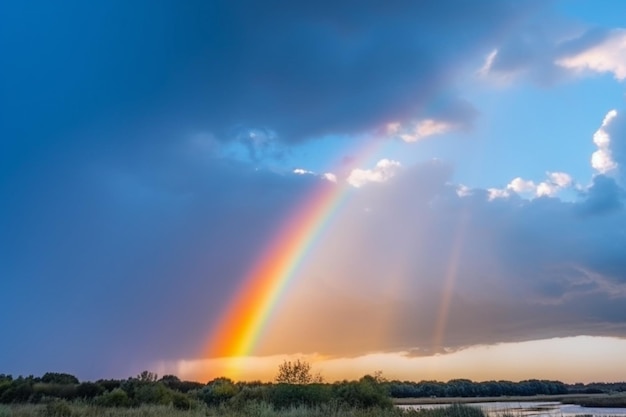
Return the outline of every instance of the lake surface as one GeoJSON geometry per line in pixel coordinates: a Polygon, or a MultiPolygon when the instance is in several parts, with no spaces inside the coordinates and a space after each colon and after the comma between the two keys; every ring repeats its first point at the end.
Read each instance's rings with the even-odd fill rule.
{"type": "MultiPolygon", "coordinates": [[[[487,413],[489,417],[500,417],[505,413],[511,414],[516,417],[569,417],[585,415],[602,416],[622,416],[626,417],[626,408],[602,408],[582,407],[577,405],[565,404],[558,402],[487,402],[467,404],[470,406],[480,408],[487,413]]],[[[401,408],[412,409],[430,409],[450,406],[450,404],[441,403],[443,404],[427,404],[405,405],[400,406],[401,408]]]]}

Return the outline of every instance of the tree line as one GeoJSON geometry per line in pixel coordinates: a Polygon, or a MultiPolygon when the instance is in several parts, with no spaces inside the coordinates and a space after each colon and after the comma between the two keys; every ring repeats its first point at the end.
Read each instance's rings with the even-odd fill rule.
{"type": "Polygon", "coordinates": [[[447,382],[429,381],[412,382],[408,381],[389,381],[387,387],[391,396],[397,398],[442,397],[488,397],[511,396],[555,395],[574,394],[591,394],[621,392],[626,392],[626,382],[608,383],[595,383],[585,384],[581,383],[571,384],[566,384],[560,381],[530,379],[517,382],[503,380],[476,382],[466,379],[454,379],[447,382]]]}
{"type": "Polygon", "coordinates": [[[62,401],[68,403],[74,401],[104,407],[136,407],[147,404],[168,405],[180,409],[193,409],[203,406],[216,407],[214,406],[243,407],[252,402],[269,404],[276,409],[288,408],[295,406],[315,406],[331,403],[341,407],[354,408],[392,408],[392,403],[387,390],[381,380],[374,376],[367,375],[355,381],[345,381],[333,383],[322,383],[317,376],[303,372],[301,367],[290,367],[280,370],[276,383],[265,383],[257,381],[249,382],[235,382],[227,378],[217,378],[205,384],[191,381],[184,381],[173,375],[166,375],[160,378],[154,373],[145,371],[135,377],[121,380],[104,379],[93,382],[81,382],[73,375],[62,373],[47,373],[40,377],[31,376],[14,378],[10,375],[0,374],[0,403],[5,404],[27,403],[38,404],[62,401]]]}
{"type": "Polygon", "coordinates": [[[170,405],[180,409],[190,409],[204,404],[208,406],[238,406],[251,402],[263,402],[279,408],[302,405],[311,406],[332,402],[350,407],[362,408],[391,406],[391,398],[424,397],[484,397],[580,394],[626,392],[626,382],[617,383],[565,384],[559,381],[540,380],[475,382],[467,379],[454,379],[447,382],[431,381],[387,381],[380,374],[366,375],[358,380],[324,383],[320,374],[313,374],[309,363],[300,361],[292,362],[285,361],[279,368],[275,382],[235,382],[227,378],[217,378],[206,383],[184,381],[173,375],[158,376],[148,371],[126,379],[102,379],[94,382],[82,381],[70,374],[49,372],[40,377],[15,377],[0,373],[0,403],[6,404],[23,403],[46,403],[54,400],[77,401],[104,407],[132,407],[148,404],[170,405]]]}

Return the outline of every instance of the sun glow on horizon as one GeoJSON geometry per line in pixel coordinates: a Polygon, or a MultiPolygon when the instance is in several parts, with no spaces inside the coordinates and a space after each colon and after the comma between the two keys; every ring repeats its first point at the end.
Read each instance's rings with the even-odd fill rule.
{"type": "Polygon", "coordinates": [[[388,380],[408,380],[412,381],[431,380],[445,381],[460,378],[467,378],[475,381],[502,380],[520,381],[527,379],[559,380],[568,383],[605,381],[610,382],[623,381],[626,367],[617,363],[616,358],[626,357],[626,339],[609,337],[578,336],[481,346],[474,346],[454,352],[429,356],[412,357],[406,352],[375,353],[352,357],[333,357],[316,354],[301,354],[235,357],[211,359],[193,359],[156,363],[153,368],[160,374],[174,373],[183,379],[207,382],[220,376],[242,381],[273,381],[280,363],[286,360],[303,359],[311,363],[313,370],[320,373],[327,382],[356,379],[366,374],[372,374],[380,370],[388,380]]]}

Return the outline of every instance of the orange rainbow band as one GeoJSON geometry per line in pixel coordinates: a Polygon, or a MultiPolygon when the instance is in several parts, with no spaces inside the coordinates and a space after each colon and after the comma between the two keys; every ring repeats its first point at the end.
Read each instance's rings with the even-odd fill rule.
{"type": "Polygon", "coordinates": [[[323,181],[284,225],[274,240],[248,275],[240,289],[236,294],[227,311],[210,338],[207,353],[210,358],[239,357],[246,356],[252,351],[258,340],[275,307],[291,280],[296,274],[308,250],[322,233],[345,198],[341,198],[347,191],[347,185],[334,184],[323,181]]]}

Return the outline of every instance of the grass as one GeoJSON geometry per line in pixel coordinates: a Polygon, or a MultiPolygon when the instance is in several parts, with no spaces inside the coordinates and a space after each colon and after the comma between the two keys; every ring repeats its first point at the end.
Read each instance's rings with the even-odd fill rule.
{"type": "MultiPolygon", "coordinates": [[[[404,409],[397,407],[386,409],[375,408],[367,409],[348,408],[330,404],[314,407],[301,406],[278,410],[268,403],[249,402],[240,407],[207,407],[202,405],[190,410],[179,410],[169,406],[145,405],[134,408],[99,407],[80,403],[64,403],[63,407],[51,407],[47,405],[18,404],[8,406],[0,404],[0,417],[487,417],[487,413],[479,408],[461,404],[453,404],[447,407],[428,409],[404,409]]],[[[604,405],[611,398],[621,401],[626,399],[626,395],[592,396],[596,399],[602,399],[604,405]]],[[[497,417],[520,417],[521,414],[504,412],[497,417]]],[[[537,400],[537,397],[521,397],[527,400],[537,400]]],[[[439,398],[440,403],[449,399],[439,398]]],[[[589,414],[575,417],[591,417],[589,414]]],[[[498,401],[504,401],[502,397],[498,397],[498,401]]],[[[580,400],[590,396],[583,397],[577,396],[580,400]]],[[[484,397],[476,400],[485,401],[484,397]]],[[[465,397],[463,400],[472,400],[465,397]]]]}
{"type": "Polygon", "coordinates": [[[626,407],[626,394],[621,393],[619,394],[576,394],[554,395],[520,396],[479,397],[450,397],[406,398],[397,398],[393,399],[394,405],[409,405],[432,404],[466,404],[488,402],[533,402],[556,401],[566,404],[573,404],[590,407],[626,407]]]}
{"type": "Polygon", "coordinates": [[[614,395],[610,395],[600,396],[593,398],[578,398],[567,402],[569,403],[579,405],[585,407],[615,408],[626,408],[626,394],[616,394],[614,395]]]}
{"type": "Polygon", "coordinates": [[[325,405],[317,407],[306,407],[302,406],[279,410],[274,409],[271,405],[264,403],[250,403],[239,409],[227,407],[199,407],[194,410],[183,411],[166,406],[151,406],[145,405],[135,408],[106,408],[80,404],[69,404],[70,414],[64,415],[49,414],[50,410],[44,405],[20,404],[22,405],[0,406],[0,417],[487,417],[480,409],[462,405],[455,405],[448,407],[430,410],[406,410],[396,407],[388,409],[373,408],[369,409],[363,409],[339,407],[331,405],[325,405]]]}

